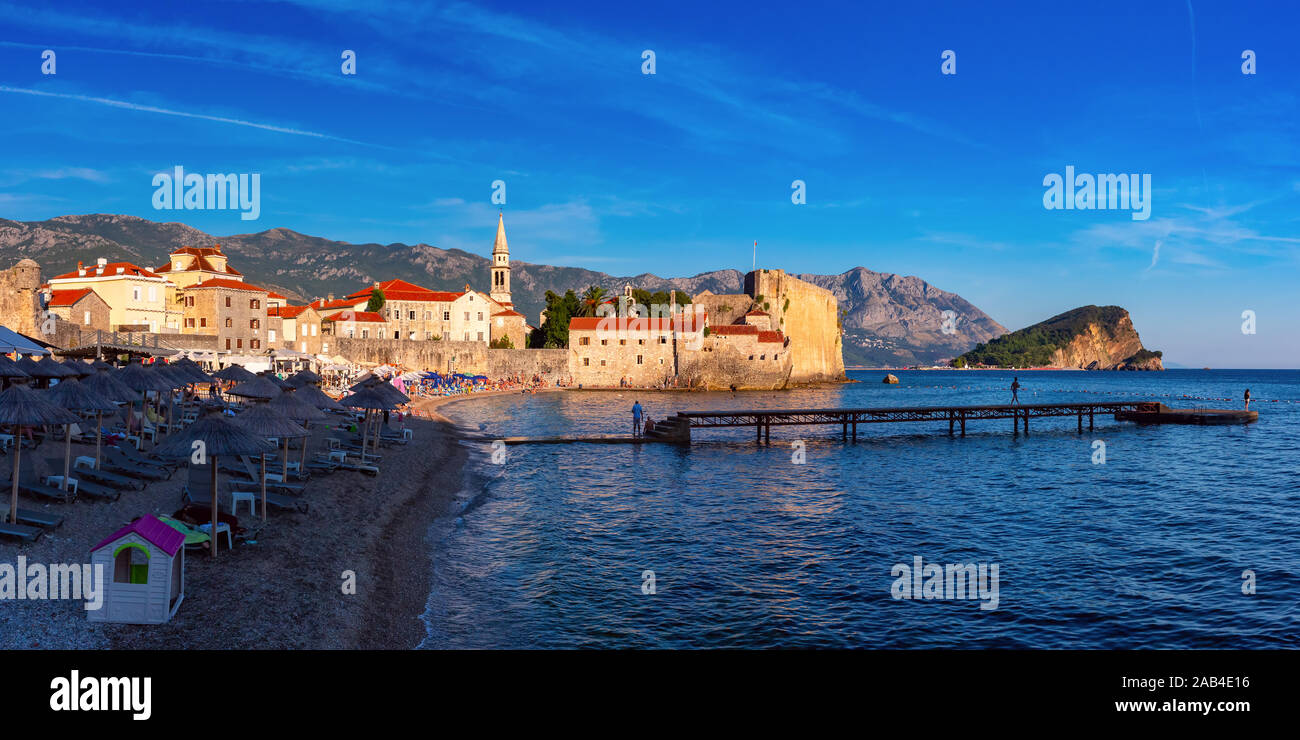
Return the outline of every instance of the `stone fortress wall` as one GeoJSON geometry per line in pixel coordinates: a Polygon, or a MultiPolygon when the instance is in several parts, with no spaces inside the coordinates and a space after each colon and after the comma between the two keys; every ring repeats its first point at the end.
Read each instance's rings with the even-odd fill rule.
{"type": "Polygon", "coordinates": [[[846,377],[842,349],[842,333],[837,300],[830,291],[786,274],[783,270],[764,269],[748,273],[745,278],[745,289],[761,310],[771,314],[771,329],[781,331],[788,337],[791,367],[790,384],[844,381],[846,377]]]}

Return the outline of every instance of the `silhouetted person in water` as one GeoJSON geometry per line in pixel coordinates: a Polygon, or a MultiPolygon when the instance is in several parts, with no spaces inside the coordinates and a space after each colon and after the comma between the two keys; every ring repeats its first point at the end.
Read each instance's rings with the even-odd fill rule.
{"type": "Polygon", "coordinates": [[[1018,390],[1020,389],[1020,385],[1018,381],[1018,377],[1015,377],[1011,386],[1012,401],[1011,401],[1013,405],[1018,404],[1018,390]]]}
{"type": "Polygon", "coordinates": [[[1245,410],[1249,411],[1249,406],[1251,399],[1251,394],[1249,389],[1246,389],[1244,395],[1244,402],[1245,410]]]}

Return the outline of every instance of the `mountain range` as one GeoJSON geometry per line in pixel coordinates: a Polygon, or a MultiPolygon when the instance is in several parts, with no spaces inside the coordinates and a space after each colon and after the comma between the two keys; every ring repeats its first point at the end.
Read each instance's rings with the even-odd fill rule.
{"type": "MultiPolygon", "coordinates": [[[[100,257],[152,267],[167,263],[168,254],[178,247],[219,245],[247,280],[302,302],[331,294],[344,295],[375,282],[398,278],[439,290],[460,290],[467,284],[482,291],[488,286],[489,258],[457,249],[444,249],[426,244],[355,244],[306,235],[284,228],[224,237],[213,236],[180,223],[161,223],[127,215],[89,214],[26,222],[0,219],[0,254],[12,261],[27,257],[41,263],[45,277],[74,269],[77,261],[92,263],[100,257]]],[[[844,357],[846,365],[888,365],[931,364],[957,355],[1006,332],[1005,328],[959,295],[940,290],[916,277],[876,272],[858,266],[838,275],[794,274],[799,278],[832,291],[843,311],[844,357]]],[[[653,292],[675,288],[692,295],[707,290],[717,293],[743,293],[743,273],[733,268],[707,272],[690,277],[663,278],[650,274],[615,276],[587,269],[511,261],[514,305],[535,325],[547,290],[580,292],[594,284],[618,293],[626,283],[653,292]]],[[[491,249],[491,238],[485,239],[485,254],[491,249]]]]}

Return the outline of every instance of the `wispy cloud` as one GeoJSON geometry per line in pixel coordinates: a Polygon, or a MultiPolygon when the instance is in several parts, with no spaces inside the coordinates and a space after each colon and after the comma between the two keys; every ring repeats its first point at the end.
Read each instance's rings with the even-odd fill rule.
{"type": "Polygon", "coordinates": [[[77,94],[59,93],[0,85],[0,92],[61,99],[94,104],[134,111],[208,121],[297,136],[301,136],[386,149],[392,148],[384,146],[307,130],[258,122],[249,120],[202,114],[153,106],[106,98],[77,94]]]}

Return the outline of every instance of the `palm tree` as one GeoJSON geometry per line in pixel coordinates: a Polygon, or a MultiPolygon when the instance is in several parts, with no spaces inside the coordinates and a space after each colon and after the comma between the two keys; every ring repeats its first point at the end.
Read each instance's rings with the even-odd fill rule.
{"type": "Polygon", "coordinates": [[[583,315],[589,317],[593,317],[597,316],[597,312],[600,305],[605,302],[607,292],[603,287],[592,285],[583,293],[582,304],[583,315]]]}

